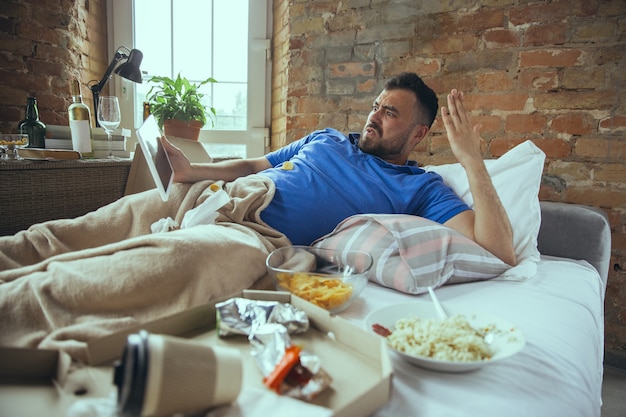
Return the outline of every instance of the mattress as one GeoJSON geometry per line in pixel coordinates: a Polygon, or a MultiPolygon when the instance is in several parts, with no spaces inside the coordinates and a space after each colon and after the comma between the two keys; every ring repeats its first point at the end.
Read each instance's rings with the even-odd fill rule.
{"type": "MultiPolygon", "coordinates": [[[[391,352],[394,370],[392,398],[375,416],[464,416],[498,417],[529,416],[600,416],[604,337],[603,318],[604,285],[597,272],[589,263],[561,258],[541,256],[536,276],[526,281],[505,281],[493,280],[445,286],[436,289],[443,306],[487,313],[516,325],[523,333],[526,339],[525,347],[515,356],[468,373],[446,373],[427,370],[404,361],[391,352]]],[[[410,295],[369,283],[359,300],[340,315],[361,326],[367,314],[386,305],[419,300],[429,301],[429,294],[410,295]]]]}

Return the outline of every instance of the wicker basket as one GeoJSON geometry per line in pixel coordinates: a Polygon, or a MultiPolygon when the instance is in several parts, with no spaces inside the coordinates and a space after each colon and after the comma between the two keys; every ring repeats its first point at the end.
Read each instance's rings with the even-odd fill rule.
{"type": "Polygon", "coordinates": [[[0,163],[0,235],[10,235],[27,228],[32,224],[54,219],[69,218],[80,216],[123,197],[132,160],[100,160],[20,161],[0,163]]]}

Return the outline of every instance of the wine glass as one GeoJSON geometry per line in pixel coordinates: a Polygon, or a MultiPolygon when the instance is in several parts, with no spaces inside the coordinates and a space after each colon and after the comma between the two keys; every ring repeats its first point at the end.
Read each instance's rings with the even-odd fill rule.
{"type": "Polygon", "coordinates": [[[108,147],[109,151],[108,158],[113,159],[111,142],[112,140],[112,133],[119,125],[121,121],[121,116],[118,98],[115,96],[99,96],[99,102],[97,116],[98,123],[105,131],[107,135],[108,147]]]}

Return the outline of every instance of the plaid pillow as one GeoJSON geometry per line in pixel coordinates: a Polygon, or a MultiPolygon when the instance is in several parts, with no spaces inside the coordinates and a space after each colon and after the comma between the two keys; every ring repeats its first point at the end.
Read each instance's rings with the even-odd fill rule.
{"type": "Polygon", "coordinates": [[[425,292],[430,285],[434,288],[447,283],[454,284],[494,278],[506,271],[511,267],[470,239],[455,231],[438,223],[416,216],[397,214],[363,214],[353,216],[341,222],[332,232],[313,243],[313,247],[344,250],[360,250],[369,252],[374,257],[374,265],[370,271],[369,280],[405,293],[418,294],[425,292]]]}

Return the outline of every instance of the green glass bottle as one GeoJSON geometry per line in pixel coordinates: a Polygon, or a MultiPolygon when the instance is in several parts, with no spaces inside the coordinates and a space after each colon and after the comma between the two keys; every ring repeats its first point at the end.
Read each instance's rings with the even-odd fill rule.
{"type": "Polygon", "coordinates": [[[46,125],[39,120],[39,114],[37,106],[37,101],[35,97],[27,97],[26,114],[26,118],[18,123],[18,132],[22,134],[27,134],[29,137],[29,148],[45,148],[46,125]]]}

